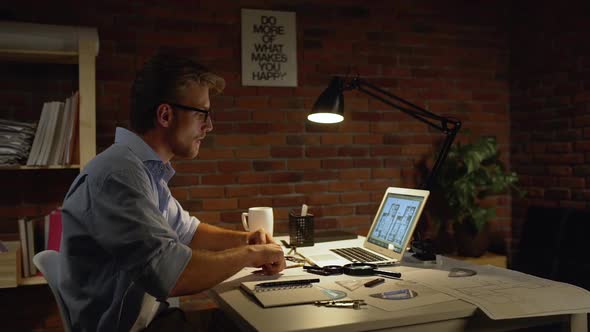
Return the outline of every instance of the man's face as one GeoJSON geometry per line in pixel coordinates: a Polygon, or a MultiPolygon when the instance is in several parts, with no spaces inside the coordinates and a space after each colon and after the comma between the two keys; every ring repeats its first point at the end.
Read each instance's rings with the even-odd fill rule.
{"type": "MultiPolygon", "coordinates": [[[[194,159],[198,154],[201,142],[205,137],[207,133],[213,129],[211,115],[207,116],[205,113],[181,109],[173,106],[173,118],[167,138],[173,153],[177,157],[194,159]]],[[[209,89],[206,85],[202,85],[191,81],[178,101],[179,104],[204,110],[209,110],[210,106],[209,93],[209,89]]]]}

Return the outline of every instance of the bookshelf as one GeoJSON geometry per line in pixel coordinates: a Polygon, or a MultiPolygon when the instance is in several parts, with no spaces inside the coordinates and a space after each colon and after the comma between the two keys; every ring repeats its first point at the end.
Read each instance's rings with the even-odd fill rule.
{"type": "MultiPolygon", "coordinates": [[[[51,172],[72,169],[82,169],[87,162],[96,155],[96,107],[95,60],[99,50],[99,42],[97,29],[88,27],[62,26],[16,22],[0,21],[0,62],[27,64],[47,64],[72,65],[77,66],[78,78],[78,90],[80,94],[80,103],[78,123],[78,134],[77,151],[79,155],[79,163],[70,165],[30,166],[10,166],[0,167],[0,172],[21,171],[31,172],[44,171],[43,176],[51,176],[51,172]]],[[[20,278],[19,286],[43,284],[47,282],[43,277],[36,276],[28,278],[20,278]]]]}
{"type": "Polygon", "coordinates": [[[5,170],[33,170],[54,169],[81,169],[80,164],[71,164],[69,165],[57,165],[35,166],[28,166],[24,165],[12,166],[0,166],[0,171],[5,170]]]}
{"type": "MultiPolygon", "coordinates": [[[[93,28],[49,25],[14,22],[6,22],[0,21],[0,61],[34,63],[77,64],[78,68],[78,89],[80,93],[80,110],[78,127],[79,133],[79,140],[78,145],[80,163],[74,167],[81,168],[96,154],[96,113],[95,106],[96,102],[95,91],[95,59],[98,53],[99,43],[97,30],[93,28]]],[[[33,167],[27,166],[0,168],[0,170],[23,169],[38,169],[46,168],[50,169],[71,168],[75,166],[60,167],[50,166],[33,167]]]]}

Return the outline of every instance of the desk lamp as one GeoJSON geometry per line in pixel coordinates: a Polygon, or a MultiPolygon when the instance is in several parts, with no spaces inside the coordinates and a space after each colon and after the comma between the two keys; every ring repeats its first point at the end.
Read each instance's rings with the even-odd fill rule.
{"type": "MultiPolygon", "coordinates": [[[[461,122],[457,119],[453,119],[440,116],[433,113],[370,83],[358,77],[350,79],[347,83],[346,78],[338,77],[333,77],[329,85],[317,99],[307,119],[317,123],[337,123],[343,121],[344,117],[344,101],[343,92],[356,89],[398,110],[403,112],[420,121],[436,129],[444,134],[445,138],[431,170],[421,188],[428,190],[432,189],[433,182],[446,158],[453,141],[461,126],[461,122]]],[[[418,239],[412,242],[412,248],[414,252],[414,257],[423,260],[431,260],[435,259],[434,252],[432,245],[420,238],[418,233],[418,239]]]]}

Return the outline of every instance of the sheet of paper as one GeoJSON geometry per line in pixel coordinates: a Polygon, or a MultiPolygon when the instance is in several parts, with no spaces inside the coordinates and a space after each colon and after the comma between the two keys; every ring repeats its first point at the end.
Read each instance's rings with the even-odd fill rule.
{"type": "Polygon", "coordinates": [[[372,288],[362,287],[349,294],[351,298],[361,297],[369,304],[387,311],[393,311],[404,310],[432,304],[456,300],[457,299],[449,295],[411,281],[402,281],[386,280],[386,282],[372,288]],[[410,299],[398,300],[390,300],[371,297],[370,294],[382,293],[401,289],[409,289],[415,292],[418,295],[410,299]]]}
{"type": "Polygon", "coordinates": [[[447,260],[441,265],[442,270],[434,269],[424,269],[408,272],[403,276],[410,280],[418,282],[431,288],[471,303],[479,307],[492,319],[501,319],[575,313],[590,312],[590,292],[578,287],[541,278],[514,271],[488,265],[484,266],[472,265],[466,266],[460,263],[453,264],[453,260],[447,260]],[[451,267],[466,267],[477,272],[475,276],[452,278],[448,277],[451,267]]]}
{"type": "MultiPolygon", "coordinates": [[[[382,309],[386,311],[392,311],[405,310],[417,307],[443,302],[456,300],[457,299],[449,295],[411,281],[388,279],[386,278],[384,283],[382,283],[377,286],[369,288],[363,286],[351,291],[335,283],[322,284],[323,287],[345,291],[349,299],[363,299],[368,304],[382,309]],[[371,297],[370,294],[386,292],[401,289],[410,289],[418,294],[415,298],[400,300],[388,300],[371,297]]],[[[376,277],[366,277],[364,282],[374,279],[376,277]]],[[[362,280],[359,276],[353,279],[362,280]]]]}

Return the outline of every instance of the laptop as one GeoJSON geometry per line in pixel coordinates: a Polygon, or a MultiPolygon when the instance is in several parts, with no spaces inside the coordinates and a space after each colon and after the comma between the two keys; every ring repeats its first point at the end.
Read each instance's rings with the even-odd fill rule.
{"type": "Polygon", "coordinates": [[[429,195],[429,191],[424,190],[388,187],[385,193],[362,248],[358,247],[346,248],[332,248],[325,252],[313,254],[306,256],[318,266],[337,265],[342,265],[354,262],[370,263],[382,266],[387,265],[393,265],[400,262],[407,247],[429,195]]]}

